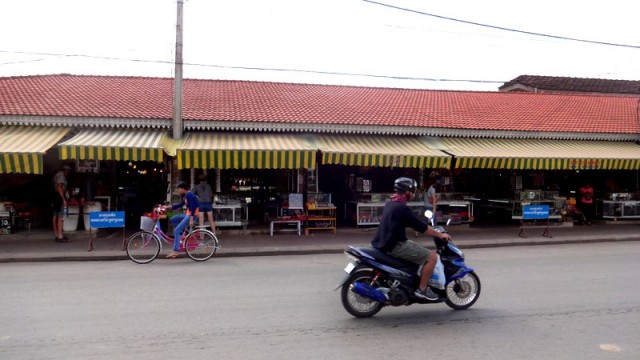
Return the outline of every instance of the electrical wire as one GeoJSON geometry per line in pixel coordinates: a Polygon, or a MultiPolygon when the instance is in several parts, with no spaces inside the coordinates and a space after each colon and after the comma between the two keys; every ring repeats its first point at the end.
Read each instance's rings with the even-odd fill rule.
{"type": "Polygon", "coordinates": [[[43,61],[46,59],[42,58],[41,59],[37,59],[18,61],[8,62],[0,63],[0,66],[3,65],[20,64],[34,62],[43,61]]]}
{"type": "Polygon", "coordinates": [[[503,27],[459,19],[420,11],[416,10],[370,0],[362,0],[362,1],[376,5],[413,13],[445,20],[471,25],[512,32],[535,36],[571,41],[601,45],[638,49],[640,49],[640,45],[635,45],[615,43],[583,39],[533,32],[503,27]]]}
{"type": "MultiPolygon", "coordinates": [[[[268,68],[244,66],[232,66],[211,64],[193,63],[187,63],[183,62],[183,66],[188,66],[245,70],[282,72],[305,73],[327,75],[364,77],[384,79],[437,82],[461,82],[472,83],[501,84],[506,82],[503,80],[452,79],[444,78],[414,77],[408,76],[383,75],[359,73],[339,72],[289,68],[268,68]]],[[[455,22],[499,30],[534,36],[593,44],[638,49],[640,49],[640,46],[583,39],[527,31],[486,24],[439,15],[393,5],[371,0],[361,0],[368,3],[398,10],[455,22]]],[[[123,61],[144,63],[167,64],[173,65],[175,61],[151,60],[124,58],[104,56],[98,56],[83,54],[69,54],[38,52],[24,52],[0,50],[0,53],[6,53],[44,56],[67,57],[75,57],[113,61],[123,61]]],[[[38,59],[34,60],[30,60],[0,63],[2,65],[18,64],[22,63],[40,61],[45,59],[38,59]]]]}
{"type": "MultiPolygon", "coordinates": [[[[385,79],[418,81],[439,82],[454,82],[475,83],[498,84],[506,83],[505,81],[491,80],[463,79],[430,78],[426,77],[417,77],[370,74],[359,73],[337,72],[288,68],[268,68],[244,66],[234,66],[210,64],[192,63],[182,62],[184,66],[204,67],[215,68],[234,69],[245,70],[266,71],[283,72],[306,73],[326,75],[347,76],[365,77],[385,79]]],[[[0,53],[7,53],[29,55],[64,57],[77,57],[113,61],[125,61],[146,63],[167,64],[173,65],[175,61],[135,59],[101,56],[96,56],[84,54],[66,54],[54,53],[32,52],[23,52],[0,50],[0,53]]]]}

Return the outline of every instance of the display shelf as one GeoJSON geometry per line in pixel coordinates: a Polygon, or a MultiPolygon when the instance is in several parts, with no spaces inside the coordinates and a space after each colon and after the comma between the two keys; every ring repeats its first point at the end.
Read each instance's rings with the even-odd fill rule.
{"type": "Polygon", "coordinates": [[[315,169],[308,169],[307,172],[307,192],[310,193],[317,193],[318,191],[318,181],[317,170],[315,169]]]}
{"type": "MultiPolygon", "coordinates": [[[[473,219],[473,202],[465,200],[459,201],[446,201],[438,202],[436,207],[437,213],[437,218],[439,223],[444,223],[452,218],[452,224],[470,223],[473,219]]],[[[357,226],[375,226],[379,225],[386,202],[376,202],[372,203],[356,203],[356,216],[357,226]]],[[[414,214],[420,218],[424,218],[424,204],[421,202],[410,202],[406,204],[412,209],[414,214]]]]}
{"type": "Polygon", "coordinates": [[[309,235],[309,231],[318,230],[333,230],[334,235],[336,232],[336,207],[317,207],[315,208],[307,208],[307,216],[305,222],[305,235],[309,235]]]}
{"type": "Polygon", "coordinates": [[[214,205],[213,211],[214,219],[216,223],[216,227],[236,227],[241,226],[245,231],[248,224],[248,213],[246,204],[233,204],[229,205],[214,205]]]}
{"type": "Polygon", "coordinates": [[[466,200],[443,200],[436,203],[436,211],[438,223],[446,223],[450,218],[452,226],[453,225],[467,224],[473,221],[474,217],[473,212],[473,202],[466,200]]]}
{"type": "Polygon", "coordinates": [[[607,219],[611,219],[615,220],[622,219],[640,219],[640,201],[625,201],[603,200],[602,203],[602,218],[607,219]]]}
{"type": "Polygon", "coordinates": [[[373,202],[369,203],[356,203],[356,218],[358,226],[364,226],[379,225],[380,220],[382,216],[382,211],[384,207],[385,203],[383,202],[373,202]]]}

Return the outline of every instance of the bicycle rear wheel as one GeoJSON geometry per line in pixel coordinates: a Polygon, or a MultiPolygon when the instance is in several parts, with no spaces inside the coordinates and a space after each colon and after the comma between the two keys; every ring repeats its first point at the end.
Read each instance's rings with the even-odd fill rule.
{"type": "Polygon", "coordinates": [[[205,261],[212,257],[215,253],[219,246],[217,237],[211,231],[203,229],[196,229],[186,238],[184,246],[187,254],[190,258],[196,261],[205,261]]]}
{"type": "Polygon", "coordinates": [[[127,256],[133,261],[139,264],[145,264],[154,260],[158,255],[161,249],[161,245],[159,240],[153,233],[145,231],[141,231],[134,234],[128,238],[126,248],[127,256]]]}

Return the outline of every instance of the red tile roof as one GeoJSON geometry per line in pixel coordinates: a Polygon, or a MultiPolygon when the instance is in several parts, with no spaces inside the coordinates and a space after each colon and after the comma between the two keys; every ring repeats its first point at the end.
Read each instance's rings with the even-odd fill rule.
{"type": "Polygon", "coordinates": [[[499,87],[499,89],[508,91],[508,88],[520,84],[541,91],[551,91],[581,93],[623,94],[640,95],[640,81],[607,79],[581,78],[545,76],[525,75],[521,75],[499,87]]]}
{"type": "MultiPolygon", "coordinates": [[[[184,79],[184,120],[242,121],[342,125],[364,125],[462,129],[633,134],[640,132],[637,98],[600,96],[489,92],[443,91],[242,81],[204,80],[184,79]]],[[[173,79],[166,78],[46,75],[0,78],[0,115],[26,115],[160,119],[172,119],[173,79]]]]}

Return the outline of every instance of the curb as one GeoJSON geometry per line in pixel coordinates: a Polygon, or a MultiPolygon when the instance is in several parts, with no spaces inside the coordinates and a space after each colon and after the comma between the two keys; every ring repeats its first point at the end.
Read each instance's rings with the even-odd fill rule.
{"type": "MultiPolygon", "coordinates": [[[[465,249],[496,248],[507,247],[579,244],[640,241],[640,236],[630,236],[626,237],[616,237],[593,239],[574,239],[556,240],[548,239],[500,242],[468,244],[457,244],[458,248],[465,249]]],[[[304,248],[280,248],[260,250],[251,249],[243,250],[233,250],[217,253],[214,258],[246,257],[265,256],[281,256],[304,255],[333,254],[339,254],[344,252],[345,247],[338,248],[326,248],[322,249],[316,248],[302,249],[304,248]]],[[[89,256],[67,255],[45,256],[34,257],[34,256],[0,258],[0,263],[46,262],[55,262],[106,261],[130,260],[125,253],[121,255],[105,255],[89,256]]],[[[158,260],[166,260],[159,256],[158,260]]],[[[187,258],[182,255],[178,258],[187,258]]]]}

